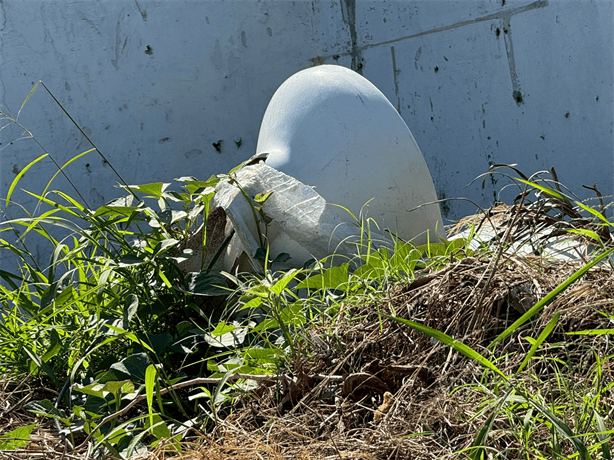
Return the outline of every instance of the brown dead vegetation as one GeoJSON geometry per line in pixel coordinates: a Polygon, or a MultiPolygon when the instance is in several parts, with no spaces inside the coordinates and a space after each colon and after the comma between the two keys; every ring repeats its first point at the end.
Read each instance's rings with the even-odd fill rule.
{"type": "MultiPolygon", "coordinates": [[[[342,311],[327,331],[310,330],[302,346],[307,351],[286,370],[287,379],[262,383],[256,390],[241,397],[224,415],[212,433],[197,433],[177,451],[175,445],[164,444],[142,456],[151,460],[171,458],[196,460],[263,459],[419,459],[466,458],[459,452],[471,446],[490,414],[481,403],[490,396],[478,389],[481,382],[498,379],[478,364],[431,338],[383,315],[393,315],[415,321],[448,334],[489,358],[505,373],[512,376],[532,345],[527,338],[536,338],[558,311],[561,319],[516,384],[533,394],[548,391],[547,401],[555,401],[560,387],[553,383],[548,389],[539,386],[563,374],[578,393],[592,385],[597,358],[604,359],[613,353],[608,335],[564,335],[568,332],[610,328],[611,321],[599,311],[614,315],[614,279],[611,268],[605,264],[594,268],[548,305],[537,317],[491,351],[486,349],[492,340],[522,314],[582,266],[582,262],[566,262],[529,255],[520,256],[501,253],[496,257],[467,256],[436,272],[423,272],[415,281],[398,286],[382,298],[364,298],[342,311]]],[[[66,452],[51,423],[33,418],[20,408],[40,390],[27,380],[3,382],[0,397],[0,432],[31,423],[39,423],[36,436],[23,451],[0,452],[0,459],[46,458],[53,459],[91,458],[91,451],[66,452]]],[[[503,412],[495,417],[487,446],[512,458],[530,455],[511,432],[510,419],[503,412]]],[[[606,383],[614,380],[608,361],[602,364],[600,378],[606,383]]],[[[614,396],[610,390],[603,393],[604,404],[614,407],[614,396]]],[[[547,439],[550,431],[543,425],[531,435],[547,439]]],[[[607,423],[612,430],[611,414],[606,414],[607,423]]],[[[517,222],[500,218],[505,226],[517,222]]],[[[572,414],[564,421],[573,426],[572,414]]]]}

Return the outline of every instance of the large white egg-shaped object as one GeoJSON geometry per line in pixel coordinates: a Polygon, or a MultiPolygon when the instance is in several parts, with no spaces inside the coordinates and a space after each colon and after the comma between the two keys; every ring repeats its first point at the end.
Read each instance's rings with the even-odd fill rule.
{"type": "Polygon", "coordinates": [[[416,207],[437,200],[435,189],[427,166],[420,150],[406,124],[386,97],[369,81],[352,70],[340,66],[323,65],[298,72],[283,83],[272,97],[262,121],[256,155],[267,154],[266,164],[313,187],[329,203],[342,205],[357,215],[363,210],[363,215],[374,219],[382,227],[403,239],[422,244],[436,236],[444,236],[443,224],[438,204],[416,207]]]}

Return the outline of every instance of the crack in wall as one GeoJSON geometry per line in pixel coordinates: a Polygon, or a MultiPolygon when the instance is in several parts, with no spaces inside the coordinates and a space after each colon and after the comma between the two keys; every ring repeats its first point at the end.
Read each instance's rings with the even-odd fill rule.
{"type": "Polygon", "coordinates": [[[521,90],[520,83],[517,72],[515,61],[512,37],[511,16],[507,16],[502,22],[502,26],[504,33],[504,39],[507,56],[512,88],[512,96],[518,106],[523,106],[523,98],[521,90]]]}
{"type": "Polygon", "coordinates": [[[121,24],[124,17],[123,9],[119,14],[116,27],[115,46],[114,52],[115,58],[110,60],[112,64],[116,70],[119,70],[119,62],[121,56],[122,58],[122,53],[126,47],[128,38],[127,36],[125,37],[123,47],[121,45],[121,34],[122,36],[121,24]]]}
{"type": "MultiPolygon", "coordinates": [[[[337,59],[341,56],[352,56],[351,68],[359,73],[362,66],[362,51],[381,46],[390,45],[404,41],[479,23],[498,20],[502,25],[504,32],[504,39],[510,75],[512,87],[512,96],[519,107],[524,103],[516,67],[513,46],[511,30],[511,19],[514,15],[548,6],[549,0],[539,0],[529,4],[517,7],[505,9],[473,19],[460,21],[456,23],[401,37],[376,43],[366,44],[362,46],[357,46],[355,21],[356,7],[355,0],[340,0],[341,4],[342,18],[349,26],[352,43],[351,51],[333,56],[318,56],[318,61],[322,63],[331,58],[337,59]]],[[[391,47],[395,85],[395,91],[398,100],[398,88],[396,62],[394,51],[394,47],[391,47]]]]}
{"type": "Polygon", "coordinates": [[[356,0],[340,0],[341,11],[343,20],[348,26],[350,34],[351,46],[351,51],[345,55],[351,55],[351,69],[362,75],[361,70],[363,66],[362,61],[362,49],[358,47],[356,27],[356,0]]]}
{"type": "Polygon", "coordinates": [[[401,105],[400,98],[398,92],[399,92],[398,77],[399,71],[397,68],[396,63],[396,59],[394,46],[391,46],[391,52],[393,71],[394,84],[395,90],[395,94],[397,98],[397,111],[401,116],[401,105]]]}
{"type": "Polygon", "coordinates": [[[144,22],[148,21],[147,20],[147,14],[146,10],[142,9],[141,8],[137,0],[135,0],[135,3],[140,14],[144,22]]]}
{"type": "Polygon", "coordinates": [[[416,38],[466,26],[494,20],[503,20],[508,22],[514,15],[539,8],[543,8],[547,6],[549,0],[539,0],[535,2],[521,7],[507,9],[469,20],[460,21],[456,23],[414,34],[376,43],[367,44],[357,48],[361,51],[380,46],[393,44],[405,40],[416,38]]]}

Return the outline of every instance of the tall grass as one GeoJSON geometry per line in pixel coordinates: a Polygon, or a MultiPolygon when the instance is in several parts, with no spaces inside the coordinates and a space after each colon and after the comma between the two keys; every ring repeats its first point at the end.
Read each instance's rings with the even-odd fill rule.
{"type": "MultiPolygon", "coordinates": [[[[276,258],[267,252],[265,222],[258,213],[267,197],[248,197],[258,225],[264,227],[260,237],[262,268],[257,274],[221,273],[201,259],[199,271],[184,273],[180,263],[193,255],[186,243],[201,234],[200,248],[207,244],[206,224],[216,184],[226,176],[213,176],[204,181],[187,176],[173,182],[129,185],[118,175],[124,195],[92,210],[75,188],[75,197],[54,187],[54,180],[78,158],[102,153],[93,145],[61,166],[40,193],[26,192],[38,202],[31,214],[2,222],[0,230],[18,233],[19,239],[0,239],[0,250],[11,253],[19,262],[16,273],[0,272],[0,370],[5,376],[30,374],[58,391],[57,399],[30,402],[29,410],[54,420],[68,447],[93,442],[94,447],[116,458],[129,458],[136,450],[166,442],[181,451],[180,441],[193,431],[215,427],[236,398],[252,388],[260,377],[275,378],[311,352],[309,330],[317,328],[332,336],[338,322],[357,320],[349,315],[347,306],[367,299],[377,305],[380,325],[391,319],[430,336],[483,367],[484,379],[470,387],[453,389],[481,395],[481,411],[486,420],[470,447],[459,453],[473,459],[487,458],[495,420],[506,418],[512,434],[525,448],[525,458],[563,458],[566,446],[572,446],[577,458],[611,458],[609,441],[612,430],[606,425],[601,395],[612,387],[600,379],[600,367],[609,364],[610,356],[597,356],[590,386],[577,385],[558,367],[551,382],[531,371],[559,320],[558,314],[530,341],[531,347],[514,372],[499,368],[495,351],[553,300],[614,251],[605,244],[592,260],[536,304],[504,331],[481,353],[445,333],[398,316],[392,306],[386,310],[377,303],[392,286],[414,282],[418,271],[434,271],[474,254],[467,240],[433,241],[423,247],[396,240],[393,249],[374,246],[368,228],[376,223],[357,220],[362,236],[357,247],[357,259],[333,266],[318,260],[309,268],[279,272],[274,270],[276,258]],[[31,233],[46,239],[53,248],[48,265],[41,267],[26,246],[31,233]],[[532,436],[543,425],[552,435],[546,440],[532,436]],[[535,389],[555,384],[558,398],[535,389]]],[[[10,205],[21,180],[34,165],[48,157],[47,152],[30,162],[15,178],[3,200],[5,208],[10,205]]],[[[526,180],[525,184],[569,202],[567,195],[526,180]]],[[[32,428],[28,426],[10,438],[27,438],[32,428]]],[[[0,438],[0,448],[14,448],[18,445],[0,438]]],[[[601,224],[610,223],[588,208],[601,224]]]]}

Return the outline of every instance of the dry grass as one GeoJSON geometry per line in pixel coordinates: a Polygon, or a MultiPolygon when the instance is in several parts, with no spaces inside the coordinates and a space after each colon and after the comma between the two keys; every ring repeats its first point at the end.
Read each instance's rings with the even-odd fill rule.
{"type": "MultiPolygon", "coordinates": [[[[352,307],[352,316],[363,318],[355,324],[341,324],[333,337],[320,336],[318,353],[296,364],[292,372],[293,384],[285,390],[270,384],[243,398],[215,431],[196,442],[200,445],[179,458],[192,459],[275,459],[279,458],[356,459],[406,459],[463,458],[455,453],[471,445],[489,413],[480,414],[479,395],[470,385],[481,380],[485,372],[474,363],[424,335],[392,321],[378,317],[376,305],[366,303],[352,307]],[[394,395],[382,415],[374,422],[374,414],[381,407],[385,390],[394,395]]],[[[395,312],[401,317],[417,320],[460,339],[475,349],[486,354],[484,346],[521,314],[523,308],[550,291],[578,268],[578,264],[548,261],[532,257],[506,257],[492,278],[488,292],[478,311],[474,303],[490,268],[488,260],[465,259],[434,275],[429,282],[417,288],[401,286],[379,305],[380,310],[395,312]]],[[[609,321],[596,310],[613,313],[614,279],[610,269],[597,268],[546,308],[537,322],[509,340],[496,353],[499,368],[511,375],[531,347],[523,336],[536,337],[555,312],[561,312],[560,322],[540,356],[559,359],[569,364],[577,387],[590,386],[590,371],[595,364],[591,352],[604,356],[611,351],[607,336],[566,336],[566,347],[556,346],[565,332],[609,327],[609,321]]],[[[490,445],[495,448],[520,453],[523,447],[505,431],[510,429],[509,420],[502,416],[495,419],[490,445]]],[[[555,372],[543,359],[535,361],[523,383],[531,391],[544,391],[536,386],[555,372]]],[[[612,381],[610,367],[604,366],[602,379],[607,382],[612,381]]],[[[550,432],[544,427],[533,435],[548,438],[550,432]]],[[[166,458],[162,450],[150,454],[151,459],[166,458]]],[[[613,394],[609,393],[607,404],[614,405],[613,394]]]]}
{"type": "MultiPolygon", "coordinates": [[[[517,384],[531,394],[544,394],[548,403],[558,401],[562,388],[555,379],[563,377],[571,395],[583,395],[593,386],[597,359],[613,355],[608,335],[564,335],[574,331],[610,328],[610,320],[598,311],[614,315],[614,276],[609,266],[597,266],[545,308],[536,320],[510,337],[492,353],[485,348],[494,338],[581,266],[581,262],[566,262],[502,253],[499,258],[466,257],[435,273],[426,272],[414,282],[399,286],[384,297],[363,298],[348,306],[326,330],[312,330],[302,346],[312,351],[293,363],[286,382],[268,382],[242,397],[222,415],[220,422],[212,433],[196,433],[176,451],[176,445],[164,444],[142,456],[148,459],[224,460],[331,459],[420,459],[465,458],[458,452],[471,446],[490,414],[481,403],[495,398],[494,377],[477,364],[431,338],[381,315],[388,314],[416,321],[454,337],[495,362],[504,373],[512,375],[532,345],[527,338],[535,338],[558,311],[560,320],[517,384]]],[[[89,459],[91,452],[66,452],[51,423],[33,418],[21,409],[24,403],[45,391],[30,381],[5,381],[0,388],[0,433],[31,423],[40,424],[32,441],[23,451],[0,452],[0,459],[48,458],[55,459],[89,459]]],[[[495,452],[507,452],[510,459],[529,455],[518,438],[515,419],[503,411],[494,418],[488,445],[495,452]]],[[[542,423],[532,432],[535,442],[547,444],[551,431],[542,423]]],[[[612,382],[614,377],[607,361],[601,366],[601,381],[612,382]]],[[[603,404],[614,407],[613,391],[602,392],[603,404]]],[[[572,406],[565,422],[573,427],[576,422],[572,406]]],[[[499,217],[504,226],[519,222],[499,217]]],[[[612,429],[611,414],[605,414],[608,427],[612,429]]],[[[510,208],[498,210],[509,214],[510,208]]]]}

